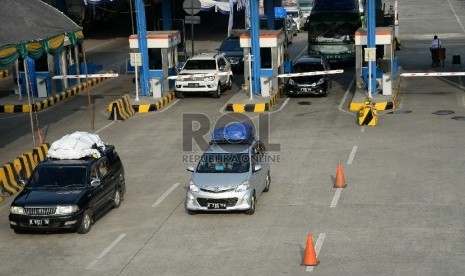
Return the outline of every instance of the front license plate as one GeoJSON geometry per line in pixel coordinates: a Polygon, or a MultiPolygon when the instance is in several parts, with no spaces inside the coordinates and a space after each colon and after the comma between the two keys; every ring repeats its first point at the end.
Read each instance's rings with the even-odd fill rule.
{"type": "Polygon", "coordinates": [[[47,225],[49,224],[49,220],[48,219],[42,220],[34,219],[30,219],[29,222],[30,225],[38,226],[47,225]]]}
{"type": "Polygon", "coordinates": [[[304,92],[311,92],[311,88],[301,88],[301,91],[304,92]]]}
{"type": "Polygon", "coordinates": [[[188,87],[197,87],[200,85],[197,83],[188,83],[188,87]]]}
{"type": "Polygon", "coordinates": [[[207,205],[208,209],[226,209],[226,204],[224,203],[208,203],[207,205]]]}

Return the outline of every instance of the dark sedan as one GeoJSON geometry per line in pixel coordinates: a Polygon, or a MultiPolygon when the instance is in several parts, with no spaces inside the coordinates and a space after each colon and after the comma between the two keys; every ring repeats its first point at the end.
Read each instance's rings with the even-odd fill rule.
{"type": "Polygon", "coordinates": [[[218,53],[223,53],[230,63],[233,71],[239,72],[243,72],[244,68],[244,55],[243,50],[240,45],[240,42],[239,37],[229,37],[223,41],[219,49],[218,48],[218,53]]]}
{"type": "MultiPolygon", "coordinates": [[[[330,75],[326,75],[297,76],[290,77],[287,82],[285,88],[286,93],[288,96],[299,95],[304,95],[327,96],[328,90],[331,86],[331,79],[330,75]]],[[[330,70],[330,67],[326,60],[321,56],[301,56],[293,64],[291,73],[303,73],[319,71],[326,71],[330,70]]]]}

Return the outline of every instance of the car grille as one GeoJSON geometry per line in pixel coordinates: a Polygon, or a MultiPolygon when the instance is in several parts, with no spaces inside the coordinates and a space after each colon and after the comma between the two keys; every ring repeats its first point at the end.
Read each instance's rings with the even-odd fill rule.
{"type": "Polygon", "coordinates": [[[238,198],[232,198],[216,199],[198,198],[197,197],[197,201],[201,207],[207,207],[207,204],[210,203],[221,203],[226,204],[227,207],[231,207],[235,206],[238,200],[238,198]]]}
{"type": "Polygon", "coordinates": [[[54,215],[56,210],[55,206],[50,208],[25,208],[25,212],[27,215],[36,216],[50,215],[54,215]]]}
{"type": "Polygon", "coordinates": [[[234,188],[222,189],[218,187],[213,187],[215,188],[200,188],[201,191],[211,193],[223,193],[233,191],[236,189],[234,188]]]}

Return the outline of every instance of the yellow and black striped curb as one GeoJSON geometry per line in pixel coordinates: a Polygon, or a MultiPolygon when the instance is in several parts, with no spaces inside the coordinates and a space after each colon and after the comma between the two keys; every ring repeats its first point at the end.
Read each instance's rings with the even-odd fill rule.
{"type": "Polygon", "coordinates": [[[130,102],[129,96],[130,95],[126,94],[120,98],[110,103],[108,107],[108,111],[110,112],[109,120],[126,120],[133,116],[135,113],[135,111],[130,102]]]}
{"type": "Polygon", "coordinates": [[[175,98],[175,92],[169,92],[168,94],[155,103],[151,104],[133,105],[134,110],[139,113],[145,113],[150,112],[157,111],[161,109],[169,103],[173,101],[175,98]]]}
{"type": "MultiPolygon", "coordinates": [[[[396,106],[398,93],[400,92],[400,85],[401,79],[402,78],[398,77],[394,84],[395,86],[393,94],[392,101],[386,101],[373,103],[377,110],[388,110],[395,109],[396,106]]],[[[364,102],[351,102],[349,108],[349,110],[353,112],[357,112],[364,108],[364,102]]]]}
{"type": "Polygon", "coordinates": [[[375,106],[371,101],[371,100],[367,99],[364,104],[364,106],[358,113],[358,124],[361,125],[375,126],[377,124],[378,118],[377,110],[375,106]]]}
{"type": "Polygon", "coordinates": [[[237,112],[235,113],[252,112],[259,113],[269,111],[275,105],[276,105],[279,99],[282,95],[284,90],[284,86],[281,86],[275,94],[271,96],[268,102],[262,103],[247,104],[239,103],[240,104],[231,103],[227,104],[224,111],[237,112]]]}
{"type": "Polygon", "coordinates": [[[10,76],[11,73],[10,70],[6,70],[8,69],[0,71],[0,79],[6,78],[6,77],[10,76]]]}
{"type": "Polygon", "coordinates": [[[23,189],[19,182],[20,177],[25,179],[29,178],[32,173],[33,169],[41,162],[45,159],[50,146],[48,143],[45,143],[35,148],[31,152],[27,152],[18,157],[12,162],[7,163],[0,167],[0,187],[2,194],[14,195],[23,189]]]}
{"type": "MultiPolygon", "coordinates": [[[[51,96],[46,99],[35,102],[32,106],[32,111],[39,111],[80,93],[86,89],[92,87],[108,78],[105,77],[101,77],[97,78],[94,78],[80,84],[69,89],[64,92],[58,92],[55,96],[51,96]]],[[[0,113],[25,113],[30,112],[30,105],[0,105],[0,113]]]]}

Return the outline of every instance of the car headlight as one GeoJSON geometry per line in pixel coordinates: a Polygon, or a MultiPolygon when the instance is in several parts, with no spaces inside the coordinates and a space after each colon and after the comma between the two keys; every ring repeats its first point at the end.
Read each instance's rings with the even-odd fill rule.
{"type": "Polygon", "coordinates": [[[79,209],[80,208],[76,205],[70,205],[68,206],[57,206],[55,213],[57,215],[68,215],[77,212],[79,209]]]}
{"type": "Polygon", "coordinates": [[[294,85],[295,83],[292,78],[290,80],[289,78],[289,83],[290,85],[294,85]]]}
{"type": "Polygon", "coordinates": [[[250,185],[249,181],[247,180],[246,180],[240,184],[236,189],[235,191],[238,192],[242,192],[246,190],[247,190],[250,185]]]}
{"type": "Polygon", "coordinates": [[[317,85],[320,85],[324,83],[325,79],[324,78],[320,78],[317,83],[317,85]]]}
{"type": "Polygon", "coordinates": [[[198,186],[197,186],[193,180],[190,180],[189,183],[189,190],[193,192],[198,193],[200,190],[198,186]]]}
{"type": "Polygon", "coordinates": [[[15,206],[11,206],[10,209],[10,213],[12,214],[21,215],[25,214],[24,209],[23,207],[15,206]]]}
{"type": "Polygon", "coordinates": [[[215,80],[215,76],[206,76],[208,77],[204,77],[204,81],[214,81],[215,80]]]}

